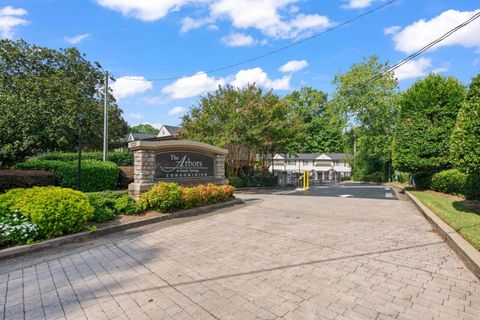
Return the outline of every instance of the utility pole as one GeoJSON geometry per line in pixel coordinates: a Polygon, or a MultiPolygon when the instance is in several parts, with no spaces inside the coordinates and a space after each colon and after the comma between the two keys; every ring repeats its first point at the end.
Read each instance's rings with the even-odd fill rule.
{"type": "Polygon", "coordinates": [[[104,99],[104,132],[103,139],[104,137],[103,146],[103,161],[107,161],[108,157],[108,82],[109,78],[108,71],[105,71],[105,78],[104,99]]]}

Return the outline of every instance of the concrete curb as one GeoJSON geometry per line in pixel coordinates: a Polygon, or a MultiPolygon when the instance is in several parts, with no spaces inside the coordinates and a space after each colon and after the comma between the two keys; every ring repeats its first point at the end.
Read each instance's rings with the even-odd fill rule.
{"type": "Polygon", "coordinates": [[[244,203],[241,199],[236,198],[231,200],[202,207],[183,210],[147,219],[116,225],[100,228],[95,231],[85,231],[60,237],[44,241],[30,245],[25,245],[17,246],[0,250],[0,259],[9,258],[36,252],[50,248],[72,243],[84,242],[85,241],[113,233],[135,228],[164,221],[167,220],[182,217],[187,217],[199,215],[211,212],[220,209],[244,203]]]}
{"type": "Polygon", "coordinates": [[[424,204],[408,191],[404,192],[416,206],[422,214],[429,222],[435,230],[463,261],[467,267],[476,277],[480,279],[480,252],[476,249],[451,227],[447,224],[428,208],[424,204]]]}

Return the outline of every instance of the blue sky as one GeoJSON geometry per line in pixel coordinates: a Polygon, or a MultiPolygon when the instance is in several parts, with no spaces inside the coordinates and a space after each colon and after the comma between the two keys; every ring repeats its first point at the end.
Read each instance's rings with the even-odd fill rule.
{"type": "MultiPolygon", "coordinates": [[[[156,79],[190,75],[244,60],[292,43],[349,19],[381,4],[383,0],[325,0],[321,1],[293,0],[4,0],[0,0],[0,38],[22,39],[30,43],[55,48],[75,46],[92,61],[98,61],[115,76],[118,81],[111,86],[129,124],[148,123],[158,126],[162,124],[179,125],[180,117],[197,101],[199,96],[221,84],[243,85],[254,81],[283,95],[307,85],[331,93],[334,89],[331,83],[334,75],[348,70],[351,65],[373,54],[379,55],[382,60],[395,63],[473,15],[480,7],[480,2],[472,0],[401,0],[367,17],[310,41],[269,57],[216,73],[168,81],[152,81],[156,79]]],[[[416,79],[434,71],[455,76],[465,83],[480,71],[480,18],[431,51],[398,70],[401,88],[406,89],[416,79]]]]}

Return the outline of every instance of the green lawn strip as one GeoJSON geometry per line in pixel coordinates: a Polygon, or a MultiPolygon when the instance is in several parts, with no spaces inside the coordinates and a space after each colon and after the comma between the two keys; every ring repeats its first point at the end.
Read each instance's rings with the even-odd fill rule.
{"type": "Polygon", "coordinates": [[[422,191],[411,191],[412,194],[444,221],[460,234],[478,250],[480,250],[480,215],[477,214],[469,210],[462,201],[461,199],[448,198],[443,196],[422,191]]]}

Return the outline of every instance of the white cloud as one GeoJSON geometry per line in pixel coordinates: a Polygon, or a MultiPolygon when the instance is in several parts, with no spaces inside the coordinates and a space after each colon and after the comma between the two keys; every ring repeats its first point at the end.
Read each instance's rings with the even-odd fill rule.
{"type": "Polygon", "coordinates": [[[430,58],[421,57],[417,60],[412,60],[403,65],[399,68],[395,70],[395,74],[399,81],[407,79],[416,78],[421,77],[427,75],[432,66],[432,62],[430,58]]]}
{"type": "Polygon", "coordinates": [[[9,6],[7,6],[0,9],[0,38],[12,39],[14,37],[15,33],[17,27],[26,25],[30,22],[20,17],[27,14],[27,10],[20,8],[16,8],[9,6]]]}
{"type": "Polygon", "coordinates": [[[384,34],[387,35],[395,34],[396,33],[402,29],[400,26],[392,26],[384,29],[384,34]]]}
{"type": "Polygon", "coordinates": [[[213,77],[210,77],[206,74],[202,72],[198,72],[196,75],[179,79],[167,86],[162,89],[162,93],[170,95],[171,98],[176,99],[182,99],[196,96],[200,94],[204,93],[208,91],[214,90],[220,85],[225,85],[225,79],[217,79],[213,77]]]}
{"type": "Polygon", "coordinates": [[[294,72],[298,71],[307,67],[308,66],[308,62],[305,60],[291,60],[280,67],[279,70],[281,72],[287,73],[294,72]]]}
{"type": "Polygon", "coordinates": [[[162,18],[168,14],[171,11],[179,10],[181,7],[189,2],[195,2],[192,0],[97,0],[97,3],[112,10],[121,12],[124,16],[131,16],[144,21],[154,21],[162,18]]]}
{"type": "Polygon", "coordinates": [[[199,28],[212,23],[213,20],[210,18],[204,18],[196,19],[189,17],[185,17],[187,18],[182,19],[181,26],[181,32],[184,33],[190,31],[190,30],[199,28]]]}
{"type": "Polygon", "coordinates": [[[110,84],[114,95],[116,99],[121,99],[130,96],[145,92],[153,88],[152,82],[148,81],[144,77],[140,76],[126,76],[118,78],[114,83],[110,84]]]}
{"type": "Polygon", "coordinates": [[[280,90],[290,90],[290,76],[284,76],[281,78],[272,80],[268,78],[267,73],[260,68],[256,67],[251,69],[241,70],[235,75],[234,80],[229,83],[233,86],[241,88],[246,86],[250,84],[254,84],[265,87],[269,89],[280,90]]]}
{"type": "Polygon", "coordinates": [[[204,93],[215,90],[220,86],[223,86],[227,84],[241,88],[251,84],[255,84],[262,87],[275,90],[289,90],[291,77],[289,74],[277,79],[270,79],[265,71],[258,67],[250,69],[241,70],[234,75],[223,78],[219,78],[211,77],[202,72],[198,72],[196,75],[179,79],[172,83],[164,87],[161,91],[164,94],[169,96],[165,99],[158,98],[152,98],[154,103],[158,99],[163,103],[169,99],[184,99],[197,96],[204,93]]]}
{"type": "Polygon", "coordinates": [[[348,0],[348,1],[346,4],[342,5],[342,8],[349,9],[360,9],[365,8],[371,5],[375,0],[348,0]]]}
{"type": "Polygon", "coordinates": [[[306,33],[326,28],[332,24],[328,18],[317,14],[309,15],[294,13],[292,17],[286,19],[280,13],[299,0],[216,0],[211,3],[210,8],[210,15],[216,19],[225,18],[231,21],[233,26],[238,29],[243,29],[254,28],[271,37],[281,39],[294,38],[306,33]]]}
{"type": "Polygon", "coordinates": [[[138,113],[132,113],[128,114],[129,117],[133,119],[139,120],[144,118],[144,114],[138,113]]]}
{"type": "Polygon", "coordinates": [[[233,33],[228,35],[221,38],[221,40],[226,46],[231,47],[251,46],[255,44],[255,40],[252,36],[241,33],[233,33]]]}
{"type": "Polygon", "coordinates": [[[172,108],[168,113],[168,115],[174,116],[172,115],[178,115],[185,112],[186,110],[187,112],[187,109],[181,106],[179,106],[172,108]]]}
{"type": "Polygon", "coordinates": [[[303,14],[298,12],[299,8],[293,5],[302,0],[156,0],[95,0],[101,5],[109,9],[121,12],[124,16],[131,16],[146,21],[152,21],[164,18],[169,12],[177,10],[188,4],[196,5],[197,7],[206,8],[206,16],[195,19],[188,17],[182,20],[181,33],[207,25],[209,29],[215,27],[214,22],[223,19],[229,20],[236,29],[244,29],[254,28],[271,37],[280,39],[295,38],[333,25],[327,17],[316,14],[303,14]]]}
{"type": "Polygon", "coordinates": [[[73,45],[78,44],[90,37],[90,34],[88,33],[84,33],[86,34],[81,34],[69,37],[70,36],[65,36],[64,39],[66,42],[73,45]]]}
{"type": "MultiPolygon", "coordinates": [[[[438,16],[428,21],[423,19],[415,22],[401,30],[398,30],[392,35],[396,50],[409,54],[414,52],[431,42],[471,17],[480,11],[480,9],[473,11],[465,11],[449,10],[442,13],[438,16]]],[[[480,48],[480,38],[479,34],[480,26],[480,20],[477,19],[462,29],[453,34],[449,37],[435,46],[431,51],[441,47],[458,45],[471,48],[480,48]]]]}

